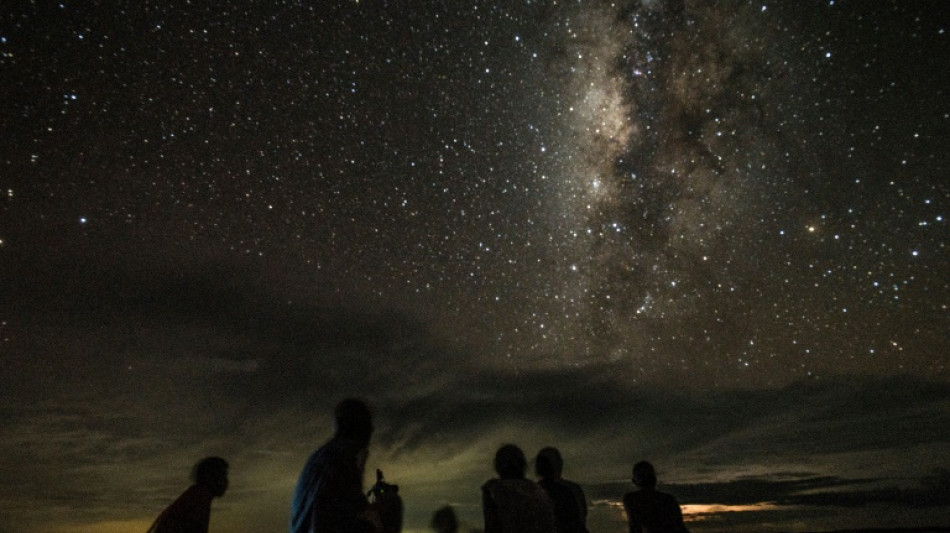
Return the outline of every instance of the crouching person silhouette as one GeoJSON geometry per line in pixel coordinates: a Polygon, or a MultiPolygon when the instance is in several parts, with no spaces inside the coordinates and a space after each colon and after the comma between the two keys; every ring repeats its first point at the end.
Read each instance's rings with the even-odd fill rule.
{"type": "Polygon", "coordinates": [[[211,503],[214,498],[222,496],[228,487],[228,463],[220,457],[207,457],[198,462],[194,467],[192,473],[193,484],[162,512],[149,529],[147,533],[207,533],[209,528],[211,503]]]}

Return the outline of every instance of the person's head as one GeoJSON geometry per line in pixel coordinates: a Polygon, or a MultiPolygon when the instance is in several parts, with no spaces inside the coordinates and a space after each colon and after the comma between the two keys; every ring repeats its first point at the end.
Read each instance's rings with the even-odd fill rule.
{"type": "Polygon", "coordinates": [[[538,454],[535,461],[535,470],[538,477],[545,479],[557,479],[561,477],[563,466],[563,460],[559,451],[553,447],[544,447],[538,454]]]}
{"type": "Polygon", "coordinates": [[[366,403],[361,400],[353,398],[349,398],[341,401],[336,407],[334,413],[335,431],[336,435],[352,439],[364,446],[368,445],[373,429],[371,413],[366,403]]]}
{"type": "Polygon", "coordinates": [[[206,457],[194,465],[192,472],[192,481],[197,485],[209,489],[215,497],[219,497],[223,495],[228,487],[228,465],[227,461],[219,457],[206,457]]]}
{"type": "Polygon", "coordinates": [[[638,487],[642,489],[650,489],[655,488],[657,481],[656,473],[652,464],[646,461],[642,461],[635,464],[632,473],[632,482],[638,487]]]}
{"type": "Polygon", "coordinates": [[[522,450],[513,444],[508,444],[501,447],[496,453],[494,461],[494,467],[499,476],[503,479],[524,478],[527,465],[527,460],[522,450]]]}
{"type": "Polygon", "coordinates": [[[446,506],[437,510],[433,515],[430,525],[432,529],[438,533],[457,533],[459,525],[456,514],[451,506],[446,506]]]}

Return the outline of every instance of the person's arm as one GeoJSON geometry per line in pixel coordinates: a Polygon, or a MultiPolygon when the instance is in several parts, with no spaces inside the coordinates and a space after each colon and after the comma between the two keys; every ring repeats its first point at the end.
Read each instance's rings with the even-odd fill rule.
{"type": "Polygon", "coordinates": [[[482,503],[484,519],[484,533],[498,533],[500,529],[497,513],[497,508],[488,488],[486,487],[482,487],[482,503]]]}
{"type": "Polygon", "coordinates": [[[311,522],[316,532],[327,531],[343,531],[357,533],[375,533],[377,529],[372,522],[366,520],[369,504],[362,490],[362,474],[358,467],[348,454],[340,454],[329,459],[314,502],[311,522]]]}
{"type": "Polygon", "coordinates": [[[629,533],[642,533],[642,529],[631,497],[631,494],[627,494],[624,498],[623,503],[628,522],[629,529],[629,533]]]}
{"type": "Polygon", "coordinates": [[[587,532],[586,523],[588,512],[586,496],[581,487],[575,483],[572,487],[574,490],[574,494],[578,502],[578,506],[580,525],[580,530],[587,532]]]}
{"type": "Polygon", "coordinates": [[[686,528],[682,514],[682,510],[678,500],[675,499],[675,497],[671,497],[672,501],[672,507],[671,511],[673,514],[675,522],[681,533],[688,533],[688,529],[686,528]]]}

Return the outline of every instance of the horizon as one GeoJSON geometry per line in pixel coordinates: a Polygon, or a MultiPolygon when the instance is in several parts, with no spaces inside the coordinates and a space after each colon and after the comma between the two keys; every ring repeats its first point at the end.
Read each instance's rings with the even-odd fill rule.
{"type": "MultiPolygon", "coordinates": [[[[453,428],[397,408],[373,405],[376,429],[366,470],[382,469],[388,483],[398,484],[406,509],[406,533],[427,530],[428,520],[437,508],[451,503],[467,529],[481,530],[480,485],[495,476],[491,463],[495,447],[506,442],[519,443],[531,460],[540,447],[558,444],[565,457],[565,477],[583,485],[590,507],[589,529],[594,533],[626,530],[620,497],[634,488],[628,477],[634,461],[651,458],[658,470],[659,489],[678,497],[691,532],[822,531],[812,525],[827,524],[825,531],[876,528],[894,530],[943,526],[950,501],[950,471],[942,466],[948,444],[938,437],[945,426],[914,424],[914,418],[938,420],[950,398],[950,388],[944,383],[907,377],[858,379],[848,377],[793,384],[784,389],[677,393],[653,387],[636,398],[617,402],[629,406],[610,410],[617,422],[591,427],[584,436],[570,430],[578,417],[538,419],[550,409],[523,410],[518,404],[457,405],[474,414],[493,411],[509,424],[484,426],[477,416],[453,428]],[[882,431],[877,437],[882,442],[866,442],[870,430],[881,429],[879,415],[827,417],[827,413],[858,409],[871,394],[892,411],[888,415],[910,426],[902,433],[882,431]],[[645,456],[635,456],[615,445],[595,446],[596,437],[625,428],[651,432],[650,448],[641,448],[645,456]],[[837,450],[803,455],[801,449],[817,434],[830,429],[856,437],[854,443],[838,439],[837,450]],[[678,441],[685,434],[681,426],[664,421],[667,416],[692,426],[693,432],[710,435],[703,447],[678,441]],[[492,430],[478,439],[448,440],[437,431],[451,431],[463,435],[483,426],[492,430]],[[776,434],[773,419],[802,419],[776,434]],[[908,450],[901,462],[886,464],[900,447],[908,450]],[[834,477],[815,473],[833,466],[844,475],[834,477]],[[864,470],[865,464],[880,464],[875,476],[864,470]],[[746,406],[743,413],[722,406],[746,406]],[[426,441],[407,446],[416,437],[426,441]],[[865,452],[849,451],[860,445],[865,452]]],[[[167,445],[153,464],[133,468],[102,457],[80,461],[104,486],[83,488],[89,494],[111,495],[80,512],[67,527],[30,519],[10,531],[131,532],[144,523],[146,529],[158,512],[188,486],[192,449],[225,457],[231,465],[229,491],[212,505],[212,531],[285,530],[293,486],[305,458],[332,433],[328,404],[273,450],[240,446],[240,435],[252,428],[272,427],[279,421],[245,420],[226,437],[222,427],[216,428],[213,440],[177,448],[167,445]],[[125,519],[105,511],[115,505],[124,508],[125,519]],[[107,471],[124,473],[104,478],[107,471]]],[[[582,420],[603,407],[587,404],[578,415],[582,420]]],[[[455,397],[448,396],[432,405],[455,403],[455,397]]],[[[509,383],[512,388],[525,385],[521,380],[509,383]]],[[[576,392],[566,397],[581,402],[576,392]]],[[[536,479],[530,466],[527,478],[536,479]]]]}

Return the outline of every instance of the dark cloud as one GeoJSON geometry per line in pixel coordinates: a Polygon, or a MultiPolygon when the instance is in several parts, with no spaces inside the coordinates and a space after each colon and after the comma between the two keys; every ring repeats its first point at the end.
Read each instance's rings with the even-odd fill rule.
{"type": "MultiPolygon", "coordinates": [[[[819,476],[798,472],[775,472],[765,476],[744,478],[726,482],[694,483],[664,483],[661,488],[699,511],[692,519],[702,521],[703,527],[733,530],[760,531],[764,524],[774,524],[787,519],[807,523],[813,521],[822,513],[837,513],[847,509],[860,509],[871,515],[894,515],[900,508],[931,509],[936,516],[950,504],[946,470],[939,469],[922,478],[899,480],[901,486],[894,485],[895,480],[890,478],[858,478],[848,479],[831,476],[819,476]]],[[[630,483],[593,484],[585,486],[588,495],[602,507],[630,489],[630,483]]],[[[883,526],[889,522],[878,522],[883,526]]]]}
{"type": "Polygon", "coordinates": [[[806,381],[785,388],[705,391],[628,384],[622,364],[603,364],[513,372],[480,364],[478,350],[439,335],[410,314],[394,310],[309,304],[304,297],[288,300],[264,272],[249,273],[216,264],[177,273],[149,268],[88,271],[76,263],[61,266],[35,301],[18,304],[21,320],[43,325],[49,336],[32,344],[46,359],[29,363],[33,371],[63,376],[67,383],[87,383],[79,395],[61,382],[32,392],[7,388],[2,418],[4,469],[18,490],[0,495],[17,508],[22,497],[39,498],[51,505],[78,500],[90,502],[80,515],[92,521],[109,515],[109,502],[125,502],[125,513],[151,512],[181,487],[190,462],[213,451],[233,457],[248,473],[247,483],[261,483],[276,472],[283,483],[266,490],[270,498],[284,499],[299,461],[330,432],[329,412],[337,399],[351,394],[368,398],[377,413],[376,458],[418,494],[427,494],[438,475],[426,472],[422,457],[451,465],[456,490],[444,493],[447,499],[464,502],[490,471],[490,453],[501,441],[515,440],[529,451],[553,443],[568,452],[570,470],[587,485],[592,499],[615,499],[630,487],[626,481],[604,483],[603,479],[627,479],[633,461],[648,457],[675,477],[668,486],[687,503],[738,504],[772,501],[789,506],[848,506],[864,501],[886,504],[946,505],[946,475],[929,480],[928,490],[892,487],[885,477],[830,477],[828,465],[818,461],[781,480],[788,463],[804,456],[911,453],[950,444],[946,406],[950,399],[948,384],[914,377],[806,381]],[[771,474],[725,482],[681,483],[677,479],[725,475],[746,463],[771,474]],[[31,406],[10,400],[44,395],[49,401],[31,406]],[[98,358],[95,364],[76,365],[78,358],[98,358]],[[599,454],[580,452],[593,444],[599,454]]]}
{"type": "MultiPolygon", "coordinates": [[[[864,507],[879,504],[885,504],[902,507],[943,507],[950,506],[950,473],[946,470],[941,469],[922,479],[919,486],[904,488],[892,486],[863,490],[853,488],[843,491],[817,491],[806,494],[789,494],[777,500],[782,503],[793,505],[849,507],[864,507]]],[[[853,485],[852,482],[842,485],[853,485]]]]}

